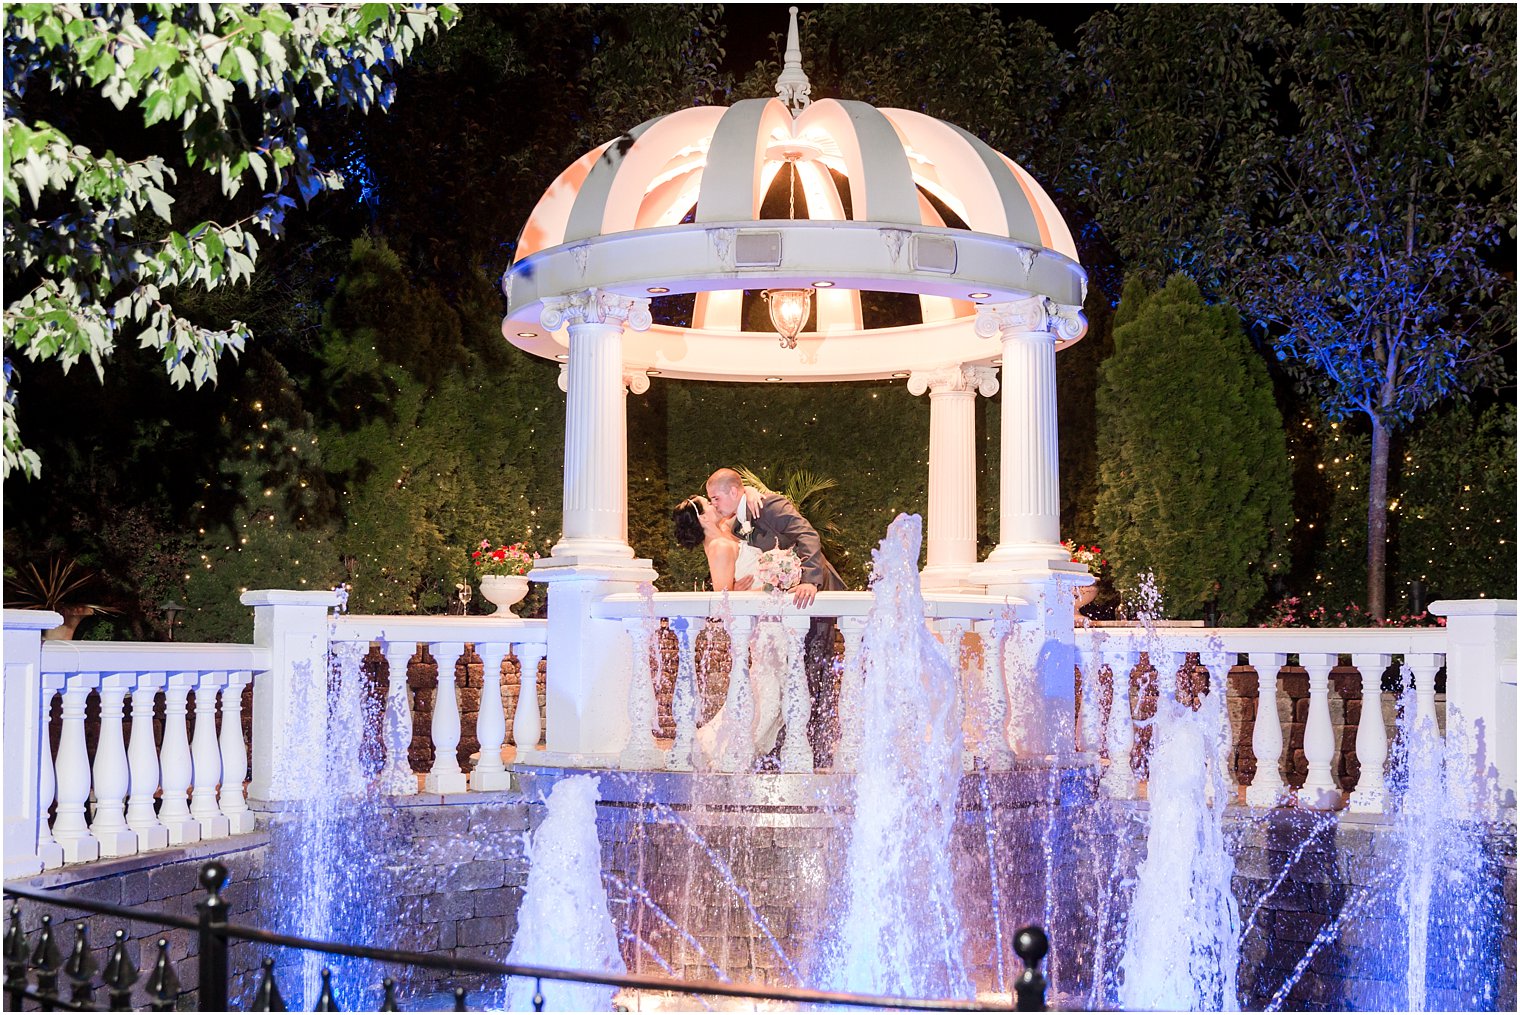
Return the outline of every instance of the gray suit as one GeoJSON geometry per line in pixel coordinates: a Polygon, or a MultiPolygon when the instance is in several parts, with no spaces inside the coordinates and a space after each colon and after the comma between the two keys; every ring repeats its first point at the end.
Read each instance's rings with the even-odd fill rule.
{"type": "MultiPolygon", "coordinates": [[[[747,541],[761,550],[793,549],[802,565],[802,582],[816,586],[821,591],[842,591],[847,587],[823,553],[819,534],[787,497],[773,494],[762,495],[760,514],[752,519],[747,541]]],[[[805,647],[806,669],[811,701],[808,732],[816,769],[830,766],[838,736],[838,684],[833,669],[835,619],[830,617],[814,617],[808,634],[805,647]]],[[[734,532],[740,531],[737,519],[734,532]]]]}

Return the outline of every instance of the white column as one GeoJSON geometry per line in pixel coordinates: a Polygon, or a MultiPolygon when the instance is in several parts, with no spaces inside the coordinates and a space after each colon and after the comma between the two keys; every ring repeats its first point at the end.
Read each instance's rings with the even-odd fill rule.
{"type": "Polygon", "coordinates": [[[127,856],[138,852],[137,835],[128,826],[125,817],[126,798],[130,788],[129,767],[123,731],[124,696],[136,685],[136,674],[132,672],[104,674],[100,684],[100,733],[92,771],[96,807],[91,829],[99,843],[102,856],[111,857],[127,856]]]}
{"type": "Polygon", "coordinates": [[[654,667],[648,625],[653,621],[646,618],[627,618],[623,622],[628,639],[630,658],[630,682],[628,700],[629,734],[627,743],[620,755],[618,766],[625,770],[645,770],[662,767],[664,760],[653,735],[657,714],[654,667]]]}
{"type": "Polygon", "coordinates": [[[195,685],[198,673],[189,671],[170,673],[165,690],[165,725],[160,760],[162,790],[159,817],[168,830],[170,845],[193,843],[200,839],[200,827],[189,811],[188,794],[193,778],[193,762],[186,723],[188,693],[195,685]]]}
{"type": "Polygon", "coordinates": [[[192,759],[192,786],[190,800],[190,811],[200,825],[202,839],[225,837],[229,831],[228,823],[217,805],[216,792],[221,780],[221,753],[215,723],[217,694],[227,683],[226,672],[202,673],[196,686],[195,731],[191,747],[192,759]]]}
{"type": "Polygon", "coordinates": [[[977,562],[975,400],[978,393],[987,398],[997,393],[998,383],[995,369],[954,364],[936,370],[916,371],[909,376],[908,391],[917,397],[929,391],[930,421],[927,527],[927,563],[921,578],[923,589],[957,589],[977,562]]]}
{"type": "Polygon", "coordinates": [[[545,301],[541,323],[552,332],[568,325],[569,359],[564,375],[567,396],[563,504],[563,536],[553,549],[554,557],[596,557],[628,560],[634,556],[627,542],[626,412],[621,338],[625,324],[638,332],[650,327],[649,301],[593,289],[545,301]]]}
{"type": "Polygon", "coordinates": [[[226,820],[230,834],[241,834],[254,830],[255,819],[246,802],[244,788],[247,772],[247,755],[241,716],[243,690],[253,679],[252,671],[234,671],[229,673],[227,686],[222,695],[222,722],[218,741],[221,761],[221,786],[218,800],[220,812],[226,820]]]}
{"type": "Polygon", "coordinates": [[[327,653],[329,636],[328,610],[339,604],[336,592],[303,592],[279,590],[253,590],[241,595],[240,603],[254,608],[254,644],[270,652],[270,669],[254,683],[252,777],[248,791],[248,798],[261,801],[290,801],[304,798],[311,788],[310,774],[299,763],[306,753],[303,747],[290,741],[307,725],[300,713],[308,701],[326,701],[325,686],[328,673],[327,653]]]}
{"type": "Polygon", "coordinates": [[[424,792],[445,794],[464,793],[467,788],[466,777],[458,762],[457,751],[461,730],[455,668],[463,649],[463,642],[440,642],[429,646],[437,663],[438,679],[432,716],[431,730],[435,755],[432,767],[424,781],[424,792]]]}
{"type": "Polygon", "coordinates": [[[62,703],[62,728],[55,768],[57,805],[52,835],[62,848],[67,864],[96,860],[100,855],[98,842],[88,829],[85,818],[85,806],[91,791],[91,777],[84,730],[86,697],[99,683],[99,673],[70,673],[65,675],[62,703]]]}
{"type": "Polygon", "coordinates": [[[1382,709],[1381,678],[1391,659],[1388,654],[1361,653],[1352,655],[1353,665],[1359,670],[1361,678],[1361,708],[1355,744],[1360,771],[1357,787],[1352,791],[1349,804],[1351,811],[1378,813],[1385,809],[1386,791],[1384,770],[1388,741],[1382,709]]]}
{"type": "Polygon", "coordinates": [[[1458,757],[1470,776],[1454,789],[1454,802],[1479,814],[1490,814],[1494,803],[1513,808],[1516,799],[1517,755],[1516,726],[1517,704],[1516,654],[1517,603],[1513,600],[1463,600],[1432,603],[1430,613],[1447,618],[1447,694],[1446,733],[1449,780],[1456,774],[1451,758],[1458,757]]]}
{"type": "Polygon", "coordinates": [[[46,699],[42,692],[41,633],[61,625],[62,617],[56,612],[6,609],[4,613],[4,690],[3,741],[7,760],[3,767],[4,846],[4,879],[28,876],[45,868],[39,848],[44,833],[53,851],[57,850],[47,829],[47,809],[52,799],[39,800],[41,772],[44,756],[50,773],[52,766],[47,734],[46,699]]]}
{"type": "Polygon", "coordinates": [[[1002,345],[1002,385],[999,542],[980,570],[990,586],[1001,572],[1006,581],[1023,572],[1070,573],[1086,578],[1086,568],[1072,564],[1059,542],[1059,483],[1055,346],[1058,339],[1076,339],[1087,327],[1078,309],[1058,305],[1043,296],[1017,302],[979,306],[975,329],[982,338],[998,337],[1002,345]]]}
{"type": "Polygon", "coordinates": [[[1314,809],[1335,809],[1340,805],[1341,796],[1330,768],[1335,752],[1329,704],[1329,675],[1338,660],[1334,654],[1302,653],[1299,661],[1308,674],[1310,694],[1304,741],[1304,750],[1308,768],[1306,779],[1298,794],[1299,804],[1314,809]]]}
{"type": "Polygon", "coordinates": [[[529,642],[515,644],[515,653],[520,663],[519,690],[513,721],[513,736],[515,747],[514,764],[533,764],[536,760],[533,756],[542,738],[542,728],[538,690],[538,667],[545,655],[544,643],[529,642]]]}
{"type": "Polygon", "coordinates": [[[160,767],[154,727],[155,700],[157,691],[166,686],[167,674],[163,672],[138,673],[131,697],[132,713],[132,729],[128,749],[130,785],[126,815],[127,823],[137,835],[139,852],[165,848],[169,843],[169,832],[156,813],[155,800],[160,784],[160,767]]]}
{"type": "Polygon", "coordinates": [[[863,731],[861,710],[863,705],[864,677],[861,655],[865,617],[840,617],[838,623],[845,644],[844,663],[841,685],[839,710],[840,740],[836,751],[834,770],[841,772],[854,772],[858,763],[863,731]]]}
{"type": "Polygon", "coordinates": [[[410,763],[409,753],[414,731],[412,704],[407,672],[409,663],[416,650],[416,642],[384,641],[382,647],[389,673],[383,729],[385,760],[380,779],[381,792],[390,795],[412,795],[418,793],[418,783],[410,763]]]}
{"type": "Polygon", "coordinates": [[[785,742],[781,756],[781,771],[789,773],[810,773],[814,772],[813,757],[807,730],[811,704],[805,665],[805,642],[812,619],[806,616],[789,616],[782,619],[787,637],[787,671],[782,691],[782,712],[785,724],[785,742]]]}
{"type": "Polygon", "coordinates": [[[1258,693],[1252,747],[1256,764],[1254,777],[1246,793],[1247,805],[1254,807],[1275,807],[1282,803],[1288,791],[1282,780],[1279,767],[1284,744],[1282,721],[1278,709],[1277,681],[1279,672],[1286,663],[1286,655],[1282,653],[1251,652],[1247,660],[1257,673],[1258,693]]]}
{"type": "Polygon", "coordinates": [[[675,739],[667,758],[666,768],[676,771],[691,771],[694,767],[692,758],[697,720],[697,699],[695,681],[694,646],[696,636],[705,624],[701,618],[678,617],[672,618],[670,626],[678,640],[678,670],[672,697],[672,709],[675,726],[675,739]]]}
{"type": "Polygon", "coordinates": [[[502,762],[502,752],[506,734],[506,725],[502,694],[501,667],[509,646],[507,642],[476,644],[476,650],[482,659],[483,677],[476,733],[480,744],[479,758],[470,779],[470,788],[475,791],[494,791],[510,789],[510,776],[502,762]]]}

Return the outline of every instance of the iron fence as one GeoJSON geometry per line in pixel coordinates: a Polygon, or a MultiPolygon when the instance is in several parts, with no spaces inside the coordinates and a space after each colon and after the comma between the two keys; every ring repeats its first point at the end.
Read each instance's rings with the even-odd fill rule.
{"type": "MultiPolygon", "coordinates": [[[[4,886],[4,896],[197,933],[198,939],[196,1002],[199,1011],[229,1011],[229,945],[237,940],[445,972],[535,980],[534,1011],[543,1011],[542,981],[565,981],[658,992],[761,999],[804,1006],[839,1006],[898,1010],[971,1012],[1009,1010],[973,1000],[890,997],[774,986],[532,966],[309,939],[230,923],[221,891],[227,880],[227,869],[215,860],[202,865],[199,879],[206,896],[197,904],[197,919],[73,897],[67,893],[4,886]]],[[[27,1000],[46,1010],[83,1011],[133,1011],[133,995],[142,976],[129,951],[125,931],[119,929],[102,967],[92,958],[86,923],[75,923],[75,938],[65,958],[49,915],[41,916],[39,929],[29,937],[23,929],[19,904],[13,901],[3,949],[7,1010],[19,1011],[27,1000]],[[93,1007],[97,990],[105,990],[109,1008],[93,1007]],[[67,997],[59,984],[67,980],[67,997]]],[[[1026,967],[1015,982],[1015,1011],[1045,1011],[1045,979],[1039,968],[1049,948],[1044,931],[1028,926],[1015,935],[1014,950],[1026,967]]],[[[144,985],[151,1011],[173,1011],[178,1005],[181,986],[170,958],[167,938],[157,940],[157,955],[144,985]]],[[[273,959],[266,957],[251,1011],[285,1011],[286,1006],[276,980],[273,959]]],[[[315,1011],[339,1011],[329,969],[323,968],[315,1011]]],[[[394,979],[384,978],[381,1011],[400,1011],[394,979]]],[[[467,1011],[467,990],[454,988],[454,1011],[467,1011]]]]}

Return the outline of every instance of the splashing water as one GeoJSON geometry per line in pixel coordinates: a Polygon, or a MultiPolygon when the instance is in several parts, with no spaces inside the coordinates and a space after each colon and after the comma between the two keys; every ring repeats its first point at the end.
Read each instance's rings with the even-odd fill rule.
{"type": "MultiPolygon", "coordinates": [[[[572,776],[555,783],[546,802],[546,818],[528,840],[525,851],[531,865],[525,891],[518,913],[518,928],[505,961],[512,963],[625,973],[601,872],[601,851],[596,825],[596,804],[600,798],[600,782],[594,775],[572,776]]],[[[616,988],[599,985],[545,980],[541,985],[547,1011],[610,1011],[616,988]]],[[[533,980],[513,977],[508,980],[505,1000],[508,1011],[530,1011],[536,984],[533,980]]]]}
{"type": "Polygon", "coordinates": [[[1146,856],[1139,868],[1120,969],[1122,978],[1119,994],[1120,1007],[1131,1010],[1238,1010],[1236,979],[1240,953],[1240,917],[1231,884],[1235,862],[1225,846],[1223,824],[1230,777],[1228,724],[1223,714],[1222,693],[1211,693],[1196,714],[1169,694],[1159,696],[1149,782],[1150,820],[1146,856]]]}
{"type": "Polygon", "coordinates": [[[827,981],[836,988],[864,992],[924,997],[970,997],[973,989],[962,960],[963,934],[953,890],[951,842],[961,770],[962,739],[956,674],[923,624],[924,608],[917,569],[923,525],[919,516],[898,515],[875,554],[873,601],[862,640],[870,663],[865,671],[859,712],[863,728],[846,877],[844,912],[825,963],[827,981]]]}

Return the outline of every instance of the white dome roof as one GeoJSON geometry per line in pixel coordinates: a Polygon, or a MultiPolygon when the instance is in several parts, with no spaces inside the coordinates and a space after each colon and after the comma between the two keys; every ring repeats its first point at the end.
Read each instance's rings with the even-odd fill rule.
{"type": "Polygon", "coordinates": [[[695,107],[653,119],[576,160],[546,190],[521,233],[514,263],[502,282],[509,301],[503,334],[530,353],[564,358],[566,336],[546,331],[539,320],[543,299],[595,287],[632,296],[697,294],[685,326],[666,324],[625,336],[625,360],[634,369],[654,368],[668,376],[725,379],[845,380],[881,377],[953,363],[990,363],[1000,350],[971,331],[976,305],[1042,296],[1075,312],[1082,304],[1087,284],[1070,231],[1046,193],[1025,170],[963,129],[921,113],[830,99],[813,102],[795,117],[778,99],[751,99],[726,107],[695,107]],[[743,290],[820,285],[816,319],[794,350],[780,349],[772,332],[743,332],[743,290]],[[862,319],[861,290],[918,294],[922,324],[867,329],[862,319]],[[797,218],[760,217],[767,195],[789,162],[795,165],[797,218]]]}

